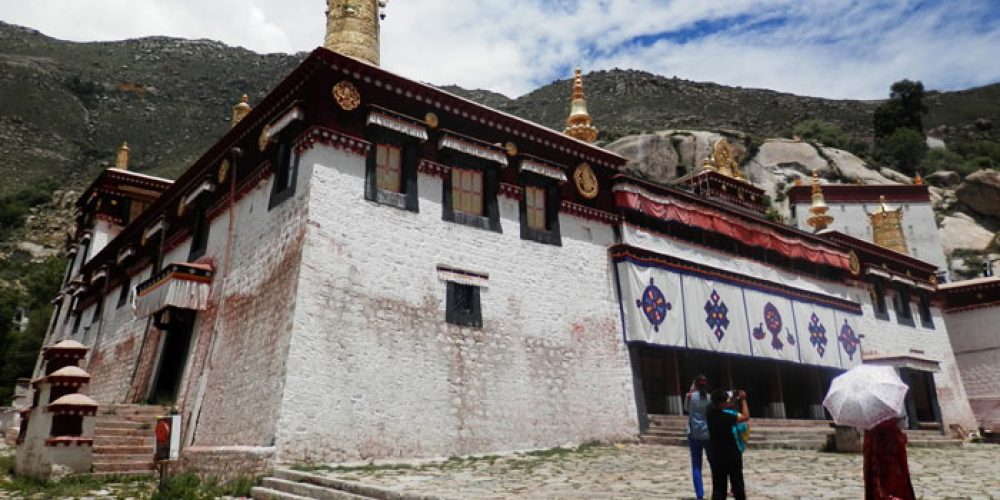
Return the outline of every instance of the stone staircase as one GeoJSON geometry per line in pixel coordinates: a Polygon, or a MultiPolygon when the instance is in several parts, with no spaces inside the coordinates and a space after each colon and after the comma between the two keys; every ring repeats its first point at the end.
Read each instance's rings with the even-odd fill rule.
{"type": "Polygon", "coordinates": [[[152,476],[154,472],[153,452],[155,439],[153,430],[155,417],[166,415],[169,411],[162,406],[142,405],[113,405],[101,407],[96,417],[93,456],[92,476],[152,476]]]}
{"type": "Polygon", "coordinates": [[[334,500],[353,500],[372,499],[395,500],[403,498],[420,498],[401,495],[399,492],[332,478],[320,475],[285,469],[274,469],[273,475],[264,479],[262,485],[252,489],[252,498],[256,500],[290,500],[311,499],[334,500]]]}
{"type": "Polygon", "coordinates": [[[906,430],[908,440],[907,447],[926,448],[957,448],[963,446],[964,441],[942,433],[938,430],[906,430]]]}
{"type": "MultiPolygon", "coordinates": [[[[753,418],[750,422],[750,439],[747,447],[754,449],[805,449],[820,450],[825,449],[828,439],[835,433],[828,420],[808,420],[753,418]]],[[[687,416],[681,415],[661,415],[649,414],[650,425],[648,430],[640,436],[641,442],[651,444],[687,446],[686,432],[687,416]]]]}

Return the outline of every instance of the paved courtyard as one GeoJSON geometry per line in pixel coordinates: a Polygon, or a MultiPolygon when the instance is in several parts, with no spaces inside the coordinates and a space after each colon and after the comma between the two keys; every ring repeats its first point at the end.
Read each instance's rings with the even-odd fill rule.
{"type": "MultiPolygon", "coordinates": [[[[318,469],[311,472],[411,494],[454,499],[546,498],[607,499],[693,498],[687,448],[671,446],[615,445],[588,447],[577,450],[554,450],[500,457],[482,457],[411,466],[375,466],[353,469],[318,469]]],[[[784,450],[749,450],[745,456],[745,476],[749,498],[760,499],[830,498],[863,499],[861,455],[784,450]]],[[[909,462],[915,490],[920,499],[959,498],[1000,499],[1000,447],[989,445],[967,445],[961,449],[910,449],[909,462]]],[[[710,494],[710,475],[706,464],[705,472],[706,494],[710,494]]]]}

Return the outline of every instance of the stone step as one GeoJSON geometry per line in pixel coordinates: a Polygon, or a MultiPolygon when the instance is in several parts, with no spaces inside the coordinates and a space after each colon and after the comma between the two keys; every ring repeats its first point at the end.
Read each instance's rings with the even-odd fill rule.
{"type": "Polygon", "coordinates": [[[116,456],[117,455],[142,455],[149,454],[151,457],[154,451],[154,447],[150,445],[136,446],[102,446],[98,445],[93,447],[93,454],[98,455],[116,456]]]}
{"type": "MultiPolygon", "coordinates": [[[[835,433],[834,429],[830,428],[817,428],[795,427],[782,428],[774,427],[758,427],[752,419],[750,425],[751,434],[772,435],[783,435],[787,434],[796,435],[816,434],[831,435],[835,433]]],[[[650,434],[678,434],[686,435],[686,428],[682,427],[674,428],[659,427],[655,428],[652,427],[646,432],[650,434]]]]}
{"type": "MultiPolygon", "coordinates": [[[[754,417],[750,419],[756,425],[762,427],[804,427],[831,428],[832,421],[826,420],[794,419],[782,419],[754,417]]],[[[671,415],[649,414],[648,417],[651,425],[655,425],[674,424],[678,422],[686,424],[687,420],[687,416],[681,415],[671,415]]]]}
{"type": "Polygon", "coordinates": [[[272,477],[289,481],[304,483],[353,494],[363,498],[374,498],[385,499],[402,498],[401,492],[360,483],[314,474],[286,469],[275,469],[272,477]]]}
{"type": "Polygon", "coordinates": [[[251,490],[251,497],[255,500],[309,500],[309,498],[264,487],[253,487],[251,490]]]}
{"type": "Polygon", "coordinates": [[[95,433],[94,431],[95,438],[106,437],[152,437],[153,435],[152,431],[148,429],[139,429],[117,428],[102,427],[100,428],[95,428],[95,433]]]}
{"type": "Polygon", "coordinates": [[[154,438],[150,436],[96,436],[94,442],[96,446],[151,446],[154,442],[154,438]]]}
{"type": "Polygon", "coordinates": [[[97,472],[83,473],[75,476],[87,477],[108,481],[117,478],[135,478],[146,477],[151,478],[157,476],[157,471],[153,470],[133,470],[129,471],[109,472],[97,472]]]}
{"type": "Polygon", "coordinates": [[[121,462],[117,461],[109,462],[100,462],[95,460],[92,465],[93,471],[96,472],[120,472],[135,471],[154,470],[154,464],[150,456],[148,461],[121,462]]]}
{"type": "Polygon", "coordinates": [[[645,444],[679,446],[687,446],[687,439],[684,437],[671,437],[659,436],[639,435],[640,442],[645,444]]]}
{"type": "Polygon", "coordinates": [[[908,447],[919,448],[960,448],[964,446],[964,441],[957,439],[924,440],[912,439],[907,442],[908,447]]]}
{"type": "Polygon", "coordinates": [[[101,419],[95,421],[95,430],[108,429],[131,429],[148,430],[152,429],[152,422],[140,422],[125,420],[118,420],[108,419],[100,420],[101,419]]]}
{"type": "Polygon", "coordinates": [[[145,462],[153,462],[153,453],[151,450],[148,454],[144,453],[138,454],[117,454],[113,455],[105,454],[94,454],[92,459],[96,462],[107,463],[122,463],[145,462]]]}
{"type": "Polygon", "coordinates": [[[304,482],[294,481],[272,477],[264,478],[263,487],[283,492],[321,500],[355,500],[370,499],[371,497],[358,495],[344,491],[304,482]]]}

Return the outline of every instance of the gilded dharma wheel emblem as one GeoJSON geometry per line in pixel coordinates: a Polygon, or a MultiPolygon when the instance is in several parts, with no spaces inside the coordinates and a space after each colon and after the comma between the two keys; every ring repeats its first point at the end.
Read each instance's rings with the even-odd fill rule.
{"type": "Polygon", "coordinates": [[[861,270],[861,265],[858,256],[853,250],[849,252],[849,265],[851,274],[856,276],[860,274],[861,270]]]}
{"type": "Polygon", "coordinates": [[[437,115],[433,112],[429,112],[425,114],[425,122],[429,128],[434,129],[439,126],[439,119],[437,115]]]}
{"type": "Polygon", "coordinates": [[[352,111],[358,108],[361,102],[361,97],[359,91],[351,82],[345,81],[341,81],[333,86],[331,93],[339,107],[346,111],[352,111]]]}
{"type": "Polygon", "coordinates": [[[573,176],[578,192],[586,199],[592,199],[596,197],[599,191],[599,185],[595,174],[590,166],[586,163],[582,163],[575,169],[573,176]]]}

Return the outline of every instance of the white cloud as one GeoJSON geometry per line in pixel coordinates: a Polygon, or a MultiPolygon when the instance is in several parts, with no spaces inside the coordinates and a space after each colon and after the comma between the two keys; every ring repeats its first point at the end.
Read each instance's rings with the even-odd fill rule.
{"type": "MultiPolygon", "coordinates": [[[[867,1],[734,0],[729,2],[686,0],[389,0],[388,17],[383,25],[383,67],[421,81],[489,89],[515,96],[555,79],[567,78],[570,66],[580,65],[587,71],[620,67],[745,87],[761,87],[809,95],[850,98],[884,98],[891,82],[906,77],[923,80],[926,87],[952,89],[1000,81],[1000,68],[990,59],[1000,52],[1000,23],[988,0],[918,4],[914,1],[871,0],[867,1]],[[662,32],[676,35],[655,40],[662,32]]],[[[323,41],[325,0],[87,0],[0,0],[0,19],[36,28],[54,37],[76,40],[106,40],[155,35],[216,39],[262,52],[311,50],[323,41]]]]}

